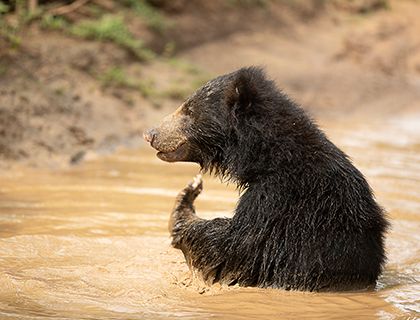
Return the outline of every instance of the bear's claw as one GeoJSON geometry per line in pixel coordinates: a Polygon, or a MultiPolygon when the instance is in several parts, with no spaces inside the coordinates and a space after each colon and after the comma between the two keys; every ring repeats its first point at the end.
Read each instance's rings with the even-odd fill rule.
{"type": "Polygon", "coordinates": [[[190,200],[193,201],[194,201],[196,197],[200,194],[203,188],[203,183],[202,176],[200,173],[193,178],[193,181],[190,182],[184,190],[186,191],[186,195],[190,194],[190,200]]]}
{"type": "Polygon", "coordinates": [[[194,180],[187,185],[190,186],[192,187],[190,188],[196,189],[200,187],[201,186],[202,188],[202,176],[203,175],[199,174],[197,175],[192,179],[194,180]]]}
{"type": "Polygon", "coordinates": [[[196,176],[195,176],[193,180],[179,193],[177,199],[179,203],[183,203],[185,204],[187,203],[192,204],[195,199],[201,192],[203,188],[203,182],[201,174],[200,174],[196,176]]]}

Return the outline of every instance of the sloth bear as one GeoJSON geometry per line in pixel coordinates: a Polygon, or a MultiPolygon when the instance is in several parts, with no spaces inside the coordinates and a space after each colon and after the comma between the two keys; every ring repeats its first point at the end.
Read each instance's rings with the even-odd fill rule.
{"type": "Polygon", "coordinates": [[[199,270],[206,282],[291,290],[327,291],[357,290],[374,286],[385,261],[384,237],[388,224],[384,212],[375,200],[370,187],[363,176],[344,153],[332,143],[303,110],[278,89],[272,80],[267,79],[262,68],[248,67],[213,79],[199,89],[157,127],[146,132],[143,137],[158,151],[157,156],[167,162],[185,161],[199,163],[204,172],[209,171],[235,182],[242,191],[233,218],[200,219],[196,214],[193,202],[202,190],[201,176],[197,176],[178,196],[169,223],[173,246],[182,250],[189,266],[199,270]]]}

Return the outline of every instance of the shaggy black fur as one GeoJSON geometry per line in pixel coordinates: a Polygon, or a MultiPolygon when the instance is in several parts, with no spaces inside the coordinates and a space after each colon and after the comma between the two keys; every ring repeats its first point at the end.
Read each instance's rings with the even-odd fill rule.
{"type": "Polygon", "coordinates": [[[174,246],[182,250],[189,264],[200,271],[206,281],[247,286],[269,287],[312,291],[361,289],[375,284],[385,260],[384,249],[384,234],[388,225],[383,211],[375,201],[371,189],[363,176],[352,164],[346,155],[332,143],[327,138],[301,108],[279,91],[273,82],[267,79],[260,68],[250,67],[216,78],[200,89],[187,100],[183,108],[183,113],[192,119],[183,129],[188,137],[189,149],[189,161],[199,162],[203,169],[231,179],[237,183],[243,190],[233,218],[201,219],[195,215],[193,202],[203,186],[199,183],[190,184],[178,197],[170,225],[174,246]]]}

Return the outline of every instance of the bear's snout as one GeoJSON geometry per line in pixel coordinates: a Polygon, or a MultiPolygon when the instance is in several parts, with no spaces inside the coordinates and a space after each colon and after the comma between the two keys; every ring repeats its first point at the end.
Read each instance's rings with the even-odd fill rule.
{"type": "Polygon", "coordinates": [[[148,130],[143,133],[143,137],[152,147],[158,151],[157,155],[160,159],[168,162],[183,161],[189,161],[189,151],[190,145],[186,133],[189,122],[189,118],[177,110],[176,112],[164,118],[160,125],[154,128],[148,130]]]}
{"type": "Polygon", "coordinates": [[[143,133],[143,137],[145,141],[150,142],[148,143],[152,144],[157,134],[157,130],[153,128],[152,128],[143,133]]]}

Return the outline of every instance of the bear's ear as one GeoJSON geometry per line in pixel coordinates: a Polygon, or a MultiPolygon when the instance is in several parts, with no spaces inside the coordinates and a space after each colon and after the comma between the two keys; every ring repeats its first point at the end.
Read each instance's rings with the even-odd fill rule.
{"type": "Polygon", "coordinates": [[[232,81],[228,87],[225,93],[225,99],[226,103],[231,109],[238,110],[247,110],[251,108],[253,103],[255,103],[258,99],[258,84],[264,76],[262,69],[253,67],[248,68],[243,68],[237,71],[232,81]]]}

